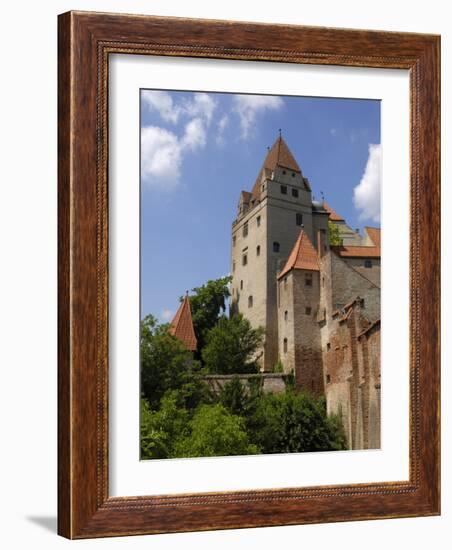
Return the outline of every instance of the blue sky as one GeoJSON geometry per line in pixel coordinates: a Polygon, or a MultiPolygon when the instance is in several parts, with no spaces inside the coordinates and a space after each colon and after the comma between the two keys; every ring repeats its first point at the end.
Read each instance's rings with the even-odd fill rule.
{"type": "Polygon", "coordinates": [[[141,315],[153,314],[162,322],[170,321],[178,305],[178,297],[186,291],[207,281],[228,274],[230,267],[230,233],[241,189],[250,191],[269,147],[277,138],[279,129],[301,168],[303,173],[310,181],[315,198],[320,199],[322,191],[330,206],[343,216],[352,228],[379,225],[380,203],[380,101],[371,100],[340,99],[141,90],[141,315]]]}

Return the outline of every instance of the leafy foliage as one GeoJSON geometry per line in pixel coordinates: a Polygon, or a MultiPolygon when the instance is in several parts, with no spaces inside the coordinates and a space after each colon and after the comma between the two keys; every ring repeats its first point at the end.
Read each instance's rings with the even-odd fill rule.
{"type": "Polygon", "coordinates": [[[344,243],[343,242],[339,228],[339,226],[330,221],[328,223],[328,234],[329,244],[332,246],[340,246],[344,243]]]}
{"type": "Polygon", "coordinates": [[[249,321],[240,314],[237,314],[230,318],[222,317],[219,319],[217,325],[208,332],[206,344],[202,352],[202,357],[207,370],[212,373],[228,374],[251,373],[256,373],[258,369],[257,363],[254,354],[262,343],[263,339],[263,328],[253,329],[249,321]]]}
{"type": "Polygon", "coordinates": [[[141,388],[142,394],[148,401],[152,409],[157,409],[164,394],[169,390],[179,390],[179,396],[183,401],[183,405],[193,409],[202,400],[206,389],[201,377],[202,372],[199,362],[193,360],[192,355],[178,339],[168,333],[168,325],[158,325],[154,317],[150,314],[141,322],[141,388]]]}
{"type": "Polygon", "coordinates": [[[296,393],[289,390],[282,394],[263,394],[257,402],[256,410],[247,423],[247,427],[252,439],[261,449],[263,453],[280,453],[335,450],[341,450],[346,448],[346,443],[340,421],[336,418],[327,416],[324,400],[317,398],[307,393],[296,393]]]}
{"type": "Polygon", "coordinates": [[[256,445],[250,444],[244,421],[241,417],[232,414],[220,404],[214,405],[202,405],[197,409],[193,418],[190,423],[191,434],[176,443],[176,450],[177,456],[190,457],[199,457],[241,455],[257,454],[259,450],[256,445]]]}
{"type": "Polygon", "coordinates": [[[197,338],[199,354],[205,345],[208,333],[216,324],[219,318],[226,310],[226,302],[230,295],[229,287],[232,277],[228,276],[214,280],[210,280],[200,287],[196,287],[192,289],[193,295],[190,296],[190,303],[194,327],[197,338]]]}

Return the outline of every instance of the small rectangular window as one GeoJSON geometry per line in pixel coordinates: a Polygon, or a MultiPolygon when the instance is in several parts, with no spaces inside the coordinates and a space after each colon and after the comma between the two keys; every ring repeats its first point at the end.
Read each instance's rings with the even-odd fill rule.
{"type": "Polygon", "coordinates": [[[296,198],[300,195],[299,194],[298,189],[292,188],[292,196],[296,198]]]}
{"type": "Polygon", "coordinates": [[[296,213],[296,225],[300,226],[303,225],[303,217],[301,213],[296,213]]]}
{"type": "Polygon", "coordinates": [[[253,307],[253,296],[249,296],[248,299],[248,307],[251,308],[253,307]]]}
{"type": "Polygon", "coordinates": [[[234,273],[235,269],[235,262],[233,262],[232,265],[232,270],[234,273]]]}
{"type": "Polygon", "coordinates": [[[242,291],[243,287],[243,280],[241,280],[240,283],[240,288],[242,291]]]}
{"type": "Polygon", "coordinates": [[[245,253],[242,257],[242,265],[245,266],[247,265],[247,256],[245,253]]]}
{"type": "Polygon", "coordinates": [[[243,237],[246,237],[248,234],[248,222],[246,222],[243,227],[243,237]]]}
{"type": "Polygon", "coordinates": [[[277,253],[279,253],[280,249],[280,245],[279,242],[273,242],[273,251],[277,253]]]}
{"type": "Polygon", "coordinates": [[[310,308],[309,306],[305,308],[305,314],[307,315],[311,315],[311,310],[312,312],[311,306],[310,308]]]}
{"type": "Polygon", "coordinates": [[[286,195],[287,193],[287,186],[285,185],[281,185],[280,188],[281,194],[282,194],[286,195]]]}
{"type": "Polygon", "coordinates": [[[326,376],[326,382],[329,383],[331,382],[331,377],[328,373],[326,376]]]}
{"type": "Polygon", "coordinates": [[[260,227],[261,222],[261,218],[259,215],[256,220],[257,222],[257,227],[260,227]]]}
{"type": "Polygon", "coordinates": [[[236,245],[236,236],[234,236],[233,239],[233,247],[237,246],[236,245]]]}
{"type": "Polygon", "coordinates": [[[370,260],[365,260],[364,265],[365,268],[372,268],[372,261],[370,260]]]}
{"type": "Polygon", "coordinates": [[[305,275],[305,286],[312,286],[312,274],[309,273],[305,275]]]}
{"type": "Polygon", "coordinates": [[[283,343],[283,349],[284,353],[287,353],[288,343],[287,338],[284,338],[283,343]]]}
{"type": "Polygon", "coordinates": [[[327,343],[327,351],[330,351],[331,348],[331,344],[329,343],[327,343]]]}
{"type": "Polygon", "coordinates": [[[259,256],[260,256],[260,246],[259,244],[256,248],[256,255],[259,256]]]}

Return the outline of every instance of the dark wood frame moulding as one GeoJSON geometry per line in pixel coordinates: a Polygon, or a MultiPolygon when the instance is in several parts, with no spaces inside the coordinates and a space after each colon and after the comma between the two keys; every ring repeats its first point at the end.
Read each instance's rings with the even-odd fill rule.
{"type": "Polygon", "coordinates": [[[439,353],[440,147],[440,37],[434,35],[265,24],[82,12],[69,12],[59,16],[58,53],[58,158],[58,270],[59,313],[58,318],[58,532],[67,538],[80,538],[386,518],[437,515],[440,509],[439,353]],[[108,59],[112,53],[270,61],[274,62],[407,69],[410,74],[410,481],[277,489],[137,497],[108,497],[108,59]]]}

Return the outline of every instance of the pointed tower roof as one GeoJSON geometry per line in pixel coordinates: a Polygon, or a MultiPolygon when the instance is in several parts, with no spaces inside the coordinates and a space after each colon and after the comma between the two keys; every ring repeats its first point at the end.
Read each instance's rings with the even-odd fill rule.
{"type": "Polygon", "coordinates": [[[267,154],[252,191],[253,198],[259,198],[260,192],[260,183],[263,175],[270,175],[272,171],[274,171],[277,166],[286,168],[295,172],[301,173],[301,169],[281,135],[279,136],[269,150],[267,154]]]}
{"type": "Polygon", "coordinates": [[[345,221],[343,217],[342,217],[338,214],[324,201],[323,202],[323,207],[329,214],[329,219],[334,222],[335,221],[345,221]]]}
{"type": "Polygon", "coordinates": [[[194,329],[189,298],[187,293],[171,323],[169,331],[170,333],[184,343],[188,350],[195,351],[197,347],[197,341],[194,329]]]}
{"type": "Polygon", "coordinates": [[[302,229],[298,238],[286,263],[286,264],[281,272],[278,276],[278,280],[281,278],[293,269],[301,269],[315,271],[320,271],[317,253],[305,231],[302,229]]]}

